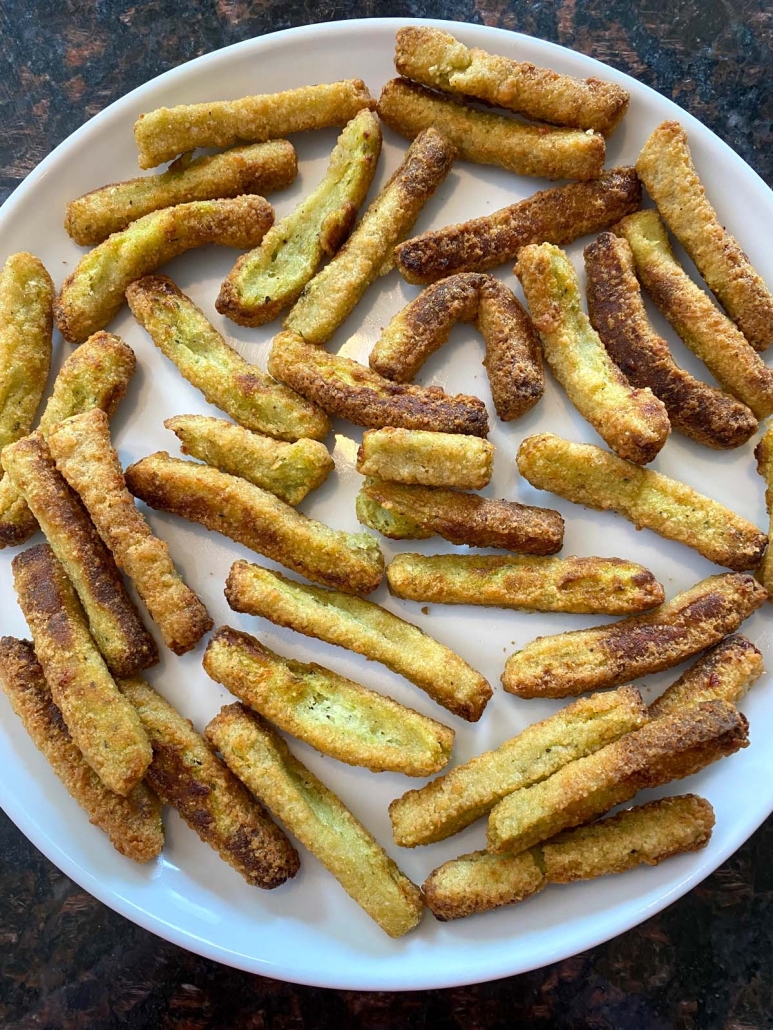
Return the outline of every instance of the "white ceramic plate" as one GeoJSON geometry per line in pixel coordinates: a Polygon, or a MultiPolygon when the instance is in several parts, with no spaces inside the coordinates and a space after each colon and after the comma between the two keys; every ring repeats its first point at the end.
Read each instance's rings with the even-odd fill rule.
{"type": "MultiPolygon", "coordinates": [[[[428,913],[418,930],[398,942],[388,939],[307,852],[297,879],[270,893],[249,887],[170,811],[166,814],[167,843],[161,858],[145,868],[120,857],[72,801],[19,726],[4,696],[0,697],[0,804],[44,855],[92,894],[133,921],[194,952],[252,972],[303,983],[350,989],[412,989],[458,985],[519,973],[576,953],[632,927],[679,897],[713,870],[747,838],[773,808],[773,752],[764,742],[773,717],[773,696],[763,679],[742,705],[751,722],[751,747],[667,792],[696,790],[716,807],[717,829],[707,850],[617,877],[548,890],[523,904],[456,923],[439,924],[428,913]]],[[[347,77],[364,77],[375,96],[393,74],[392,57],[397,20],[369,20],[310,26],[235,45],[169,72],[118,101],[59,146],[7,201],[0,214],[1,259],[22,248],[40,255],[59,285],[82,254],[60,227],[66,201],[92,188],[138,174],[131,126],[140,113],[160,106],[271,91],[347,77]]],[[[433,606],[425,617],[416,603],[396,601],[383,586],[373,599],[420,625],[463,655],[495,684],[495,694],[479,724],[472,726],[446,713],[399,676],[348,652],[231,612],[222,597],[225,577],[233,559],[256,556],[225,539],[172,517],[151,512],[150,520],[216,619],[256,633],[272,648],[302,660],[313,659],[455,726],[457,763],[491,747],[561,707],[562,702],[518,699],[504,693],[498,683],[506,654],[536,636],[609,620],[433,606]]],[[[559,508],[567,520],[564,554],[631,557],[652,568],[670,595],[719,570],[687,548],[641,532],[614,515],[591,512],[533,490],[517,477],[513,458],[523,437],[548,429],[578,440],[600,442],[551,380],[542,402],[524,418],[506,426],[495,419],[482,363],[482,343],[467,326],[423,369],[420,381],[481,395],[490,409],[497,452],[494,482],[485,493],[559,508]]],[[[446,26],[466,43],[584,77],[594,75],[620,82],[632,92],[631,110],[610,143],[607,165],[633,163],[646,136],[663,118],[678,118],[686,125],[697,166],[723,222],[739,237],[757,268],[773,282],[773,254],[767,244],[773,215],[773,194],[745,163],[698,121],[633,79],[562,47],[503,31],[453,23],[446,26]]],[[[109,327],[135,347],[140,368],[114,423],[116,441],[125,464],[161,447],[177,454],[176,440],[161,424],[174,413],[214,412],[159,353],[125,308],[109,327]]],[[[438,846],[403,852],[392,843],[386,805],[418,781],[349,768],[294,742],[293,750],[344,799],[416,883],[445,860],[482,846],[485,827],[480,823],[438,846]]],[[[753,443],[727,454],[707,451],[674,434],[652,467],[684,480],[764,527],[763,487],[754,470],[753,443]]],[[[493,211],[548,184],[477,166],[458,164],[419,218],[417,232],[493,211]]],[[[165,269],[249,360],[264,364],[274,325],[257,331],[237,328],[214,312],[216,289],[237,256],[231,251],[213,248],[179,258],[165,269]]],[[[181,660],[168,653],[148,678],[200,728],[230,697],[201,670],[202,647],[181,660]]],[[[393,273],[373,286],[330,347],[363,361],[389,317],[418,292],[393,273]]],[[[354,498],[360,479],[353,466],[360,431],[340,422],[331,441],[338,470],[302,510],[337,527],[355,530],[354,498]]],[[[271,198],[280,216],[289,211],[322,176],[336,131],[296,136],[301,172],[292,188],[271,198]]],[[[27,635],[11,586],[10,551],[0,553],[1,632],[27,635]]],[[[388,131],[374,193],[398,164],[406,144],[388,131]]],[[[770,643],[770,614],[762,611],[743,628],[767,653],[770,643]]],[[[654,314],[655,325],[673,341],[676,359],[699,376],[706,373],[654,314]]],[[[441,541],[385,543],[384,552],[452,550],[441,541]]],[[[651,698],[675,673],[647,680],[644,695],[651,698]]],[[[511,288],[517,285],[509,265],[495,271],[511,288]]],[[[57,364],[71,348],[56,339],[57,364]]],[[[582,241],[570,249],[579,268],[582,241]]]]}

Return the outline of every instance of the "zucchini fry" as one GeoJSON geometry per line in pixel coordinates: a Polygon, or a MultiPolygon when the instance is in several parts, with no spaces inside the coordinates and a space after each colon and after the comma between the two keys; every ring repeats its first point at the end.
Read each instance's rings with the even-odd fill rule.
{"type": "Polygon", "coordinates": [[[376,604],[338,592],[297,583],[276,572],[238,560],[232,566],[226,584],[226,598],[232,610],[263,617],[276,624],[348,649],[380,663],[409,680],[448,710],[470,722],[477,722],[493,692],[487,681],[461,658],[418,628],[376,604]]]}
{"type": "Polygon", "coordinates": [[[711,700],[723,700],[736,705],[765,671],[761,653],[749,640],[739,634],[727,637],[702,656],[649,706],[649,718],[657,718],[711,700]]]}
{"type": "Polygon", "coordinates": [[[126,297],[133,314],[162,353],[175,364],[184,378],[203,393],[206,400],[226,413],[245,428],[290,441],[305,437],[324,439],[331,426],[325,413],[288,388],[277,383],[257,366],[249,363],[229,345],[196,305],[167,276],[148,276],[131,284],[126,291],[126,297]]]}
{"type": "Polygon", "coordinates": [[[379,844],[333,793],[293,756],[283,739],[256,713],[237,703],[223,708],[207,727],[206,734],[210,742],[219,749],[230,768],[288,829],[316,856],[347,892],[389,936],[400,937],[420,921],[423,910],[421,892],[398,868],[379,844]]]}
{"type": "Polygon", "coordinates": [[[242,196],[229,199],[190,202],[161,209],[144,216],[110,237],[81,258],[73,273],[65,279],[54,306],[56,325],[66,340],[78,344],[98,330],[103,329],[123,306],[127,287],[133,282],[153,272],[166,262],[188,250],[210,244],[246,249],[257,245],[273,223],[273,208],[264,198],[257,196],[242,196]]]}
{"type": "Polygon", "coordinates": [[[519,472],[537,489],[548,490],[573,502],[598,510],[612,510],[634,524],[637,529],[645,528],[693,548],[710,561],[737,571],[757,568],[767,545],[767,537],[753,524],[719,503],[697,492],[687,485],[651,470],[646,470],[593,445],[574,443],[546,433],[527,438],[520,446],[517,457],[519,472]]]}
{"type": "MultiPolygon", "coordinates": [[[[769,426],[755,448],[755,456],[757,464],[757,471],[763,478],[765,482],[765,501],[769,522],[769,533],[773,531],[773,426],[769,426]]],[[[773,549],[769,548],[764,555],[758,569],[757,576],[760,581],[768,592],[770,598],[773,598],[773,549]]],[[[0,484],[0,493],[3,485],[0,484]]]]}
{"type": "Polygon", "coordinates": [[[179,713],[141,678],[121,680],[118,686],[136,710],[152,745],[153,758],[146,774],[146,780],[164,804],[173,806],[189,826],[251,885],[266,889],[273,889],[295,875],[299,867],[298,854],[283,832],[270,818],[187,719],[179,713]]]}
{"type": "Polygon", "coordinates": [[[422,887],[425,903],[437,920],[443,922],[466,917],[522,901],[546,888],[547,880],[541,867],[539,848],[533,848],[517,854],[493,854],[486,851],[478,851],[460,856],[445,863],[431,872],[422,887]]]}
{"type": "Polygon", "coordinates": [[[491,443],[475,437],[452,434],[394,428],[365,431],[357,458],[357,469],[361,474],[413,485],[454,487],[458,489],[481,489],[489,483],[493,470],[494,447],[491,443]]]}
{"type": "Polygon", "coordinates": [[[325,257],[333,257],[350,234],[374,176],[381,149],[382,138],[378,118],[366,108],[347,124],[332,154],[326,174],[319,186],[288,215],[270,229],[257,249],[241,257],[221,286],[216,303],[217,310],[240,325],[259,326],[274,319],[282,309],[294,303],[325,257]]]}
{"type": "Polygon", "coordinates": [[[613,624],[538,638],[508,658],[502,678],[504,690],[522,697],[565,697],[618,685],[639,677],[668,669],[713,645],[732,632],[767,600],[765,591],[750,574],[728,573],[710,577],[674,597],[649,614],[632,616],[613,624]]]}
{"type": "Polygon", "coordinates": [[[203,665],[209,676],[280,729],[308,743],[319,751],[350,765],[363,766],[374,772],[391,771],[421,777],[440,771],[449,761],[454,738],[453,730],[402,705],[316,664],[305,664],[277,655],[251,635],[223,626],[214,633],[204,654],[203,665]]]}
{"type": "Polygon", "coordinates": [[[618,455],[639,464],[646,464],[653,460],[664,444],[670,432],[670,425],[666,408],[649,388],[639,389],[632,387],[610,357],[582,309],[580,288],[573,265],[564,252],[550,243],[526,246],[520,253],[515,271],[522,284],[534,324],[539,334],[545,359],[573,405],[618,455]]]}
{"type": "Polygon", "coordinates": [[[271,493],[241,479],[205,465],[173,458],[164,452],[157,452],[128,467],[125,474],[128,488],[137,497],[154,508],[175,514],[222,534],[314,581],[335,587],[349,593],[369,593],[379,585],[383,575],[383,558],[377,542],[369,533],[354,534],[334,529],[301,514],[271,493]]]}

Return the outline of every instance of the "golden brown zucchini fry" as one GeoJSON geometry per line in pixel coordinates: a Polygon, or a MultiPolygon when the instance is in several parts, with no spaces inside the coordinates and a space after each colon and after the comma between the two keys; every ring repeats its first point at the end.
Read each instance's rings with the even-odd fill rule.
{"type": "Polygon", "coordinates": [[[649,718],[657,718],[709,700],[723,700],[735,705],[740,701],[765,670],[761,653],[749,640],[739,634],[727,637],[702,656],[649,706],[649,718]]]}
{"type": "Polygon", "coordinates": [[[68,203],[65,212],[65,230],[75,242],[83,246],[99,244],[113,233],[123,230],[139,218],[159,209],[187,202],[234,197],[246,194],[264,194],[289,187],[297,175],[297,161],[294,147],[286,140],[276,140],[243,147],[237,147],[222,153],[190,160],[190,153],[181,157],[163,173],[112,184],[96,189],[68,203]]]}
{"type": "Polygon", "coordinates": [[[316,664],[305,664],[277,655],[251,635],[224,626],[217,630],[210,640],[203,658],[203,666],[208,675],[280,729],[308,743],[319,751],[351,765],[363,766],[374,772],[391,771],[422,777],[438,772],[448,763],[454,738],[453,730],[402,705],[316,664]]]}
{"type": "Polygon", "coordinates": [[[273,208],[263,197],[241,196],[236,198],[185,203],[151,212],[110,237],[81,258],[73,273],[65,280],[55,303],[54,312],[57,326],[66,340],[77,344],[108,324],[124,303],[126,289],[131,283],[153,272],[166,262],[188,250],[210,244],[246,249],[257,245],[273,222],[273,208]]]}
{"type": "Polygon", "coordinates": [[[288,215],[270,229],[257,249],[241,257],[222,284],[216,303],[216,309],[240,325],[259,326],[274,319],[282,309],[294,303],[325,257],[332,257],[350,234],[375,173],[382,144],[381,128],[375,115],[368,109],[359,112],[345,128],[332,154],[326,174],[319,186],[288,215]]]}
{"type": "Polygon", "coordinates": [[[757,527],[721,504],[697,492],[686,484],[651,470],[644,469],[593,445],[574,443],[546,433],[526,438],[518,449],[517,462],[520,473],[536,488],[550,491],[575,503],[599,510],[613,510],[634,524],[637,529],[645,528],[693,548],[709,560],[737,571],[757,568],[766,548],[767,538],[757,527]]]}
{"type": "Polygon", "coordinates": [[[728,394],[696,379],[673,361],[668,345],[650,326],[636,275],[632,252],[626,240],[606,231],[584,250],[586,289],[590,321],[610,356],[633,386],[642,389],[648,386],[665,405],[671,425],[695,441],[715,449],[733,448],[742,445],[756,432],[757,420],[749,408],[728,394]]]}
{"type": "Polygon", "coordinates": [[[460,657],[421,630],[378,605],[346,594],[294,582],[277,573],[243,561],[236,561],[230,570],[225,592],[229,604],[233,610],[263,617],[276,624],[348,649],[383,664],[409,680],[450,711],[472,723],[479,719],[492,693],[488,682],[460,657]]]}
{"type": "Polygon", "coordinates": [[[383,575],[383,558],[377,542],[371,534],[354,534],[335,529],[299,513],[274,495],[246,481],[205,465],[173,458],[164,452],[157,452],[130,466],[125,473],[128,490],[150,506],[199,523],[232,539],[312,580],[352,593],[369,593],[378,586],[383,575]]]}
{"type": "Polygon", "coordinates": [[[375,108],[375,103],[362,80],[354,79],[307,86],[272,94],[255,95],[233,100],[181,105],[170,108],[162,108],[140,115],[134,127],[134,134],[139,153],[139,164],[142,169],[152,168],[179,155],[201,147],[229,147],[246,142],[256,143],[285,136],[292,133],[331,126],[344,125],[363,108],[375,108]]]}
{"type": "Polygon", "coordinates": [[[202,392],[206,400],[218,407],[246,428],[290,441],[303,437],[322,439],[329,433],[330,423],[325,413],[285,386],[279,384],[257,366],[249,363],[229,345],[196,305],[167,276],[148,276],[131,284],[126,291],[126,297],[133,314],[162,353],[175,364],[184,378],[202,392]]]}
{"type": "Polygon", "coordinates": [[[299,335],[308,343],[322,344],[329,340],[355,307],[370,284],[393,267],[393,249],[411,229],[422,209],[449,172],[456,152],[452,144],[435,129],[430,128],[421,133],[410,146],[401,165],[369,206],[348,240],[328,264],[310,281],[284,321],[284,327],[299,335]]]}
{"type": "Polygon", "coordinates": [[[54,772],[74,799],[88,814],[90,822],[106,833],[113,845],[119,853],[138,862],[146,862],[156,857],[163,847],[164,839],[159,800],[143,782],[139,783],[124,797],[107,788],[85,759],[73,739],[55,702],[30,642],[4,636],[0,641],[0,684],[34,744],[45,756],[54,772]]]}
{"type": "Polygon", "coordinates": [[[48,438],[48,444],[59,472],[79,496],[104,544],[109,548],[117,564],[132,581],[161,633],[167,647],[179,655],[192,649],[214,624],[202,602],[185,583],[172,562],[167,544],[155,536],[127,489],[119,459],[111,441],[108,418],[102,410],[95,408],[53,426],[48,438]]]}
{"type": "Polygon", "coordinates": [[[547,881],[540,864],[540,853],[538,847],[516,854],[493,854],[487,851],[478,851],[460,856],[445,863],[432,871],[422,886],[425,903],[437,920],[443,922],[466,917],[522,901],[545,888],[547,881]]]}
{"type": "Polygon", "coordinates": [[[420,891],[400,870],[379,844],[333,793],[293,756],[283,739],[256,713],[238,703],[223,708],[207,727],[206,736],[219,749],[230,768],[269,809],[321,862],[355,901],[392,937],[402,936],[418,923],[424,910],[420,891]]]}
{"type": "Polygon", "coordinates": [[[275,888],[296,874],[299,864],[297,852],[285,835],[216,754],[208,742],[194,729],[193,724],[179,713],[140,677],[120,681],[120,689],[135,708],[152,745],[153,758],[146,774],[146,780],[164,803],[174,807],[188,825],[250,884],[265,889],[275,888]]]}
{"type": "Polygon", "coordinates": [[[607,229],[621,218],[638,209],[641,203],[641,184],[633,168],[609,169],[597,179],[539,191],[524,200],[479,218],[424,233],[396,246],[394,258],[401,275],[410,283],[427,284],[459,272],[479,272],[516,259],[521,248],[527,245],[548,242],[560,245],[568,244],[579,237],[607,229]]]}
{"type": "Polygon", "coordinates": [[[674,597],[649,614],[633,616],[612,624],[538,638],[508,658],[502,678],[505,690],[523,697],[565,697],[621,684],[641,676],[671,668],[733,632],[766,600],[766,592],[750,574],[728,573],[710,577],[674,597]]]}
{"type": "MultiPolygon", "coordinates": [[[[769,520],[769,533],[773,532],[773,426],[769,426],[755,448],[755,456],[757,464],[757,471],[763,478],[765,482],[765,502],[769,520]]],[[[768,592],[769,597],[773,599],[773,549],[769,548],[763,557],[757,573],[758,578],[768,592]]],[[[2,492],[2,484],[0,484],[0,492],[2,492]]]]}
{"type": "Polygon", "coordinates": [[[357,458],[357,470],[364,475],[415,485],[454,487],[460,489],[481,489],[489,483],[493,470],[494,447],[491,443],[475,437],[444,433],[393,428],[365,431],[357,458]]]}
{"type": "Polygon", "coordinates": [[[453,769],[417,790],[410,790],[390,804],[389,811],[395,842],[404,848],[433,843],[450,837],[486,814],[508,793],[546,778],[568,763],[592,753],[646,723],[647,715],[639,691],[632,687],[623,687],[616,691],[599,694],[573,702],[548,718],[529,726],[513,738],[453,769]]]}
{"type": "Polygon", "coordinates": [[[329,353],[306,342],[294,332],[281,332],[274,339],[268,362],[269,373],[330,414],[347,419],[355,424],[375,428],[391,427],[466,434],[485,437],[490,429],[484,403],[476,397],[465,395],[448,395],[440,388],[398,384],[384,378],[369,368],[351,359],[329,353]]]}

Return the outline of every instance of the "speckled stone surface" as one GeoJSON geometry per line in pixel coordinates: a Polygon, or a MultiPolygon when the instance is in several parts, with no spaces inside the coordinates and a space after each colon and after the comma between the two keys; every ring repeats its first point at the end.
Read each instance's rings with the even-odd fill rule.
{"type": "MultiPolygon", "coordinates": [[[[752,1030],[773,1026],[773,823],[768,823],[716,873],[665,912],[615,940],[569,960],[529,974],[472,987],[407,994],[341,992],[293,986],[230,970],[179,950],[116,916],[59,872],[0,813],[0,1026],[3,1030],[136,1028],[183,1030],[211,1028],[305,1030],[367,1030],[537,1027],[604,1030],[752,1030]]],[[[527,32],[580,50],[630,73],[680,103],[732,145],[768,183],[773,183],[773,8],[768,0],[535,0],[351,1],[261,0],[0,0],[0,112],[0,201],[58,143],[107,104],[148,79],[195,56],[265,32],[316,21],[368,16],[443,17],[527,32]]]]}

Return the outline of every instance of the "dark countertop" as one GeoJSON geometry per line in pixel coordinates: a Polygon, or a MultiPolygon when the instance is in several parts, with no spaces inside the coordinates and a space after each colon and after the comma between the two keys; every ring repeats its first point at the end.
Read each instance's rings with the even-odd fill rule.
{"type": "MultiPolygon", "coordinates": [[[[231,970],[187,953],[143,931],[98,903],[50,864],[0,812],[0,1025],[6,1030],[125,1027],[182,1030],[213,1028],[325,1028],[370,1030],[533,1027],[632,1030],[749,1030],[773,1025],[773,821],[769,821],[713,876],[663,913],[605,945],[540,971],[479,986],[405,994],[330,991],[294,986],[231,970]]],[[[457,0],[380,3],[364,0],[351,3],[256,0],[136,0],[0,0],[2,143],[0,147],[0,201],[61,140],[114,99],[161,72],[208,51],[276,29],[356,16],[439,17],[505,27],[560,42],[630,73],[675,100],[725,139],[769,184],[773,182],[773,10],[766,0],[650,0],[639,4],[626,0],[457,0]]]]}

